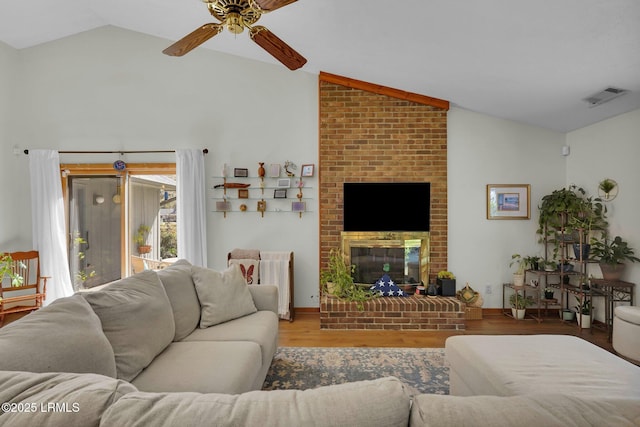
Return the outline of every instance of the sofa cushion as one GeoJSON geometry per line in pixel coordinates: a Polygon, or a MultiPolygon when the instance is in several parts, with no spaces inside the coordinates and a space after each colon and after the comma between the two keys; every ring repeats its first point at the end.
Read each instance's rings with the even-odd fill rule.
{"type": "Polygon", "coordinates": [[[7,409],[0,410],[0,425],[16,427],[48,426],[83,427],[98,426],[105,410],[122,396],[128,393],[137,392],[134,386],[123,381],[96,374],[48,373],[17,372],[0,371],[0,402],[14,404],[7,409]]]}
{"type": "Polygon", "coordinates": [[[82,293],[83,297],[89,302],[102,323],[102,328],[113,348],[116,363],[117,377],[129,381],[145,368],[174,338],[175,328],[171,304],[155,271],[145,271],[110,284],[101,291],[82,293]]]}
{"type": "MultiPolygon", "coordinates": [[[[237,341],[239,342],[174,342],[168,347],[145,369],[131,382],[141,391],[155,392],[190,391],[209,393],[213,392],[234,394],[253,390],[256,378],[259,374],[262,366],[260,348],[257,343],[237,341]]],[[[260,382],[261,387],[264,378],[260,382]]]]}
{"type": "Polygon", "coordinates": [[[91,307],[79,294],[70,297],[58,299],[46,307],[32,313],[15,322],[9,324],[0,329],[0,370],[10,371],[96,373],[112,377],[116,377],[116,365],[112,348],[102,329],[100,320],[91,307]]]}
{"type": "Polygon", "coordinates": [[[249,290],[238,265],[233,265],[223,272],[196,266],[192,267],[193,278],[201,307],[200,327],[204,328],[244,316],[257,311],[249,290]]]}
{"type": "MultiPolygon", "coordinates": [[[[640,422],[640,399],[611,399],[601,396],[592,399],[560,394],[529,395],[505,397],[491,396],[458,396],[427,394],[422,394],[414,397],[411,412],[410,425],[417,426],[443,427],[468,425],[500,427],[523,426],[635,426],[640,422]]],[[[558,384],[558,389],[562,390],[562,384],[558,384]]]]}
{"type": "Polygon", "coordinates": [[[188,335],[197,328],[200,317],[200,305],[192,277],[191,268],[191,264],[185,260],[180,260],[170,266],[157,272],[158,276],[163,284],[172,308],[175,325],[175,330],[174,341],[179,341],[188,335]]]}
{"type": "Polygon", "coordinates": [[[315,426],[382,427],[407,426],[410,409],[410,399],[406,388],[397,378],[383,378],[372,381],[362,381],[307,390],[255,391],[237,395],[182,393],[131,393],[118,400],[105,414],[102,421],[102,427],[119,426],[149,426],[214,425],[218,427],[233,426],[315,426]]]}
{"type": "Polygon", "coordinates": [[[277,347],[279,319],[277,315],[270,311],[259,311],[255,313],[204,329],[197,329],[183,340],[186,341],[250,341],[259,345],[261,350],[262,358],[262,365],[266,370],[270,366],[277,347]]]}

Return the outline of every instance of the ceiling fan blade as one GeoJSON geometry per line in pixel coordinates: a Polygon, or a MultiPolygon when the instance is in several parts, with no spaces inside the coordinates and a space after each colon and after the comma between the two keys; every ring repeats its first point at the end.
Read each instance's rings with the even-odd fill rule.
{"type": "Polygon", "coordinates": [[[308,61],[287,44],[266,28],[262,26],[255,26],[250,29],[250,38],[259,45],[284,65],[291,70],[295,70],[303,66],[308,61]]]}
{"type": "Polygon", "coordinates": [[[250,3],[253,3],[252,6],[259,6],[255,9],[265,12],[269,12],[277,9],[297,1],[298,0],[250,0],[250,3]]]}
{"type": "Polygon", "coordinates": [[[202,26],[176,42],[164,50],[163,53],[170,56],[182,56],[194,49],[219,33],[224,28],[222,24],[210,23],[202,26]]]}

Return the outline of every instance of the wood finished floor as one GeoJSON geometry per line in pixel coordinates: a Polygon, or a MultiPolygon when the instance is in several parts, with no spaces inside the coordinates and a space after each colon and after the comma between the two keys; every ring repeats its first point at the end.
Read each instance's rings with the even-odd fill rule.
{"type": "Polygon", "coordinates": [[[455,335],[514,335],[547,334],[575,335],[587,340],[609,351],[614,351],[607,339],[607,332],[593,327],[592,332],[579,330],[576,324],[563,323],[559,319],[549,318],[540,323],[534,320],[518,321],[498,313],[485,314],[482,320],[467,320],[465,331],[453,331],[449,332],[433,331],[365,331],[351,330],[347,331],[321,330],[320,326],[319,313],[297,313],[293,322],[280,320],[279,346],[306,347],[412,347],[443,348],[446,338],[455,335]]]}
{"type": "MultiPolygon", "coordinates": [[[[319,312],[297,312],[293,322],[280,320],[279,345],[294,347],[390,347],[443,348],[446,338],[453,335],[511,335],[550,334],[573,335],[581,337],[609,351],[614,351],[607,339],[607,333],[603,330],[594,327],[591,332],[579,330],[576,324],[569,324],[552,317],[546,318],[541,324],[534,320],[520,321],[504,316],[495,309],[495,313],[484,314],[483,320],[467,320],[465,331],[442,332],[438,331],[362,331],[352,330],[346,331],[320,330],[319,312]]],[[[6,316],[5,325],[22,317],[26,313],[17,313],[6,316]]]]}

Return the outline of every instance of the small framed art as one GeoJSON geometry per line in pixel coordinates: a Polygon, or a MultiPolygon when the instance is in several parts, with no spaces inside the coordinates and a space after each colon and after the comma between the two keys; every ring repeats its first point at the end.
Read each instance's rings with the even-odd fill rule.
{"type": "Polygon", "coordinates": [[[306,202],[292,202],[292,212],[305,212],[306,210],[306,202]]]}
{"type": "Polygon", "coordinates": [[[494,219],[530,219],[530,184],[488,184],[486,188],[487,198],[487,219],[493,220],[494,219]]]}
{"type": "Polygon", "coordinates": [[[314,164],[303,164],[301,170],[301,176],[304,177],[312,177],[314,174],[314,164]]]}
{"type": "Polygon", "coordinates": [[[270,164],[269,171],[269,176],[273,178],[278,178],[280,175],[281,169],[281,165],[279,164],[270,164]]]}
{"type": "Polygon", "coordinates": [[[290,188],[291,182],[290,178],[279,178],[277,181],[277,187],[280,188],[290,188]]]}
{"type": "Polygon", "coordinates": [[[287,190],[285,189],[275,189],[274,192],[274,198],[278,199],[279,198],[287,198],[287,190]]]}
{"type": "Polygon", "coordinates": [[[238,189],[238,198],[241,199],[247,199],[249,196],[249,190],[247,189],[238,189]]]}
{"type": "Polygon", "coordinates": [[[227,201],[217,201],[216,204],[216,209],[217,211],[226,212],[231,211],[231,203],[227,201]]]}
{"type": "Polygon", "coordinates": [[[248,169],[246,168],[234,168],[234,177],[248,177],[248,169]]]}

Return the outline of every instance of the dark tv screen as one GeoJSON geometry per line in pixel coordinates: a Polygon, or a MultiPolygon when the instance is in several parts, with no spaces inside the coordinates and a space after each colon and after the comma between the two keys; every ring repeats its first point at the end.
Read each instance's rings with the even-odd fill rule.
{"type": "Polygon", "coordinates": [[[430,209],[430,183],[344,183],[343,190],[343,231],[429,231],[430,209]]]}

